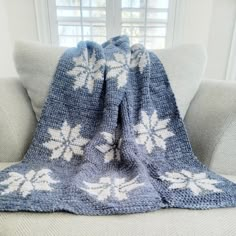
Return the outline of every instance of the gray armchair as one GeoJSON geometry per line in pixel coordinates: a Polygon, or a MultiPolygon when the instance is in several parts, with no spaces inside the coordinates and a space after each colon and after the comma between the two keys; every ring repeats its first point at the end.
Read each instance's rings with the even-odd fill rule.
{"type": "MultiPolygon", "coordinates": [[[[94,235],[98,236],[115,235],[141,236],[172,235],[236,235],[236,208],[229,208],[227,209],[201,210],[165,209],[150,213],[119,216],[102,216],[97,217],[87,216],[79,216],[66,213],[26,213],[22,212],[16,213],[0,213],[0,235],[8,236],[19,235],[44,235],[42,236],[61,235],[71,236],[78,235],[94,235]]],[[[201,85],[189,108],[185,118],[186,129],[188,130],[190,140],[195,154],[199,159],[213,170],[231,180],[236,182],[236,83],[230,82],[211,80],[204,80],[201,85]]],[[[30,144],[37,122],[29,99],[25,90],[17,79],[0,79],[0,170],[21,160],[30,144]]]]}

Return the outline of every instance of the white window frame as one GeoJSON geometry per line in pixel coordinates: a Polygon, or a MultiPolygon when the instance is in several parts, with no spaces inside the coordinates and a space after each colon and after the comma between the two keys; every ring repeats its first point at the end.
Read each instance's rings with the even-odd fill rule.
{"type": "MultiPolygon", "coordinates": [[[[59,40],[58,37],[58,31],[55,0],[34,0],[35,10],[37,23],[38,37],[40,42],[54,45],[58,45],[59,40]]],[[[166,48],[169,48],[177,44],[181,37],[180,33],[181,31],[181,23],[183,20],[183,13],[182,9],[184,8],[184,4],[186,0],[169,0],[168,18],[166,40],[166,48]]],[[[106,21],[107,33],[107,38],[111,38],[113,36],[117,35],[114,25],[119,25],[121,21],[121,16],[120,12],[115,10],[116,9],[121,9],[121,1],[113,0],[107,0],[106,6],[109,10],[105,13],[107,14],[107,19],[113,19],[113,21],[106,21]],[[110,9],[115,9],[111,11],[110,9]]]]}
{"type": "Polygon", "coordinates": [[[229,59],[228,60],[228,64],[226,74],[226,80],[234,80],[235,82],[236,78],[236,65],[235,67],[236,63],[236,21],[235,19],[234,29],[231,43],[229,59]]]}

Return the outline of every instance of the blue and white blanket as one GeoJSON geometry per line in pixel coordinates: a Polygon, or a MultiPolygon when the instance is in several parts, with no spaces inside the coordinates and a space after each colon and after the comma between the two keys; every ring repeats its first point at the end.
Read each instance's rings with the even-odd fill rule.
{"type": "Polygon", "coordinates": [[[77,48],[68,49],[60,59],[32,144],[23,161],[0,172],[0,211],[30,211],[43,212],[66,211],[78,214],[93,215],[126,214],[151,211],[163,208],[180,208],[203,209],[236,206],[236,185],[210,171],[197,160],[193,153],[165,71],[157,56],[140,45],[129,46],[129,41],[126,35],[109,40],[101,46],[93,42],[80,42],[77,48]]]}

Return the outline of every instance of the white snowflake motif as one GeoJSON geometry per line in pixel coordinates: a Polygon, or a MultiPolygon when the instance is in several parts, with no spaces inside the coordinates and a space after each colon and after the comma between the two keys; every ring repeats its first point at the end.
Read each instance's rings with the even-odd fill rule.
{"type": "Polygon", "coordinates": [[[75,67],[71,70],[67,72],[68,74],[69,75],[75,78],[74,87],[73,85],[74,90],[75,90],[79,88],[85,87],[88,89],[89,93],[93,92],[95,80],[103,80],[103,74],[105,67],[105,60],[103,59],[96,60],[96,50],[94,50],[90,58],[89,55],[87,48],[85,49],[84,49],[82,54],[78,57],[73,58],[74,64],[75,62],[75,67]]]}
{"type": "Polygon", "coordinates": [[[147,50],[141,45],[139,44],[135,44],[137,45],[132,46],[131,60],[130,64],[130,68],[134,68],[138,67],[141,74],[143,74],[144,70],[144,69],[150,62],[149,54],[147,50]]]}
{"type": "Polygon", "coordinates": [[[145,111],[141,111],[141,116],[142,120],[141,123],[134,126],[134,129],[136,133],[136,141],[138,144],[145,145],[146,149],[149,154],[153,151],[155,146],[160,148],[164,150],[166,150],[166,144],[165,140],[170,137],[174,136],[174,133],[173,133],[167,129],[167,125],[170,119],[160,120],[159,119],[156,111],[154,111],[152,115],[149,117],[145,111]]]}
{"type": "Polygon", "coordinates": [[[137,181],[138,177],[138,176],[127,182],[126,183],[125,178],[116,178],[112,179],[109,177],[101,177],[98,183],[89,183],[85,181],[83,182],[86,186],[86,188],[80,188],[83,190],[87,192],[92,195],[95,195],[99,201],[103,201],[107,199],[113,195],[116,200],[121,201],[129,198],[127,194],[131,191],[144,185],[144,183],[140,183],[137,181]]]}
{"type": "Polygon", "coordinates": [[[128,73],[129,69],[128,65],[130,57],[130,55],[127,56],[127,55],[120,53],[114,53],[114,60],[108,60],[106,63],[108,70],[106,77],[109,79],[116,79],[117,81],[118,89],[125,86],[127,82],[128,73]]]}
{"type": "Polygon", "coordinates": [[[106,144],[98,145],[97,144],[96,149],[100,151],[100,152],[104,154],[104,161],[105,163],[109,163],[111,160],[115,160],[120,161],[120,150],[122,139],[120,138],[117,140],[115,136],[115,135],[112,134],[107,132],[102,132],[101,134],[106,141],[106,144]]]}
{"type": "Polygon", "coordinates": [[[9,174],[9,178],[1,182],[0,181],[0,185],[3,185],[8,186],[1,194],[1,195],[5,195],[14,192],[19,192],[24,198],[28,195],[33,191],[51,191],[54,189],[49,185],[51,184],[55,184],[60,182],[53,179],[48,174],[52,171],[48,169],[41,169],[40,171],[36,172],[33,170],[31,170],[24,175],[16,172],[10,172],[9,174]]]}
{"type": "Polygon", "coordinates": [[[196,197],[197,196],[204,191],[208,191],[207,192],[211,191],[215,193],[220,192],[222,192],[222,190],[214,186],[214,185],[219,183],[219,181],[212,179],[207,178],[207,174],[203,172],[199,173],[190,173],[192,172],[186,170],[182,170],[180,173],[176,172],[171,172],[173,173],[167,172],[166,171],[165,176],[160,176],[160,179],[163,180],[168,181],[172,183],[169,187],[169,189],[190,189],[193,193],[196,197]]]}
{"type": "Polygon", "coordinates": [[[65,160],[68,161],[72,160],[73,154],[79,155],[83,155],[83,150],[85,145],[88,143],[89,139],[83,138],[80,133],[81,127],[80,123],[73,128],[71,128],[68,124],[65,120],[60,130],[56,129],[48,128],[48,132],[51,136],[50,140],[42,145],[44,146],[50,150],[52,150],[52,154],[50,158],[51,159],[57,159],[61,157],[65,160]]]}

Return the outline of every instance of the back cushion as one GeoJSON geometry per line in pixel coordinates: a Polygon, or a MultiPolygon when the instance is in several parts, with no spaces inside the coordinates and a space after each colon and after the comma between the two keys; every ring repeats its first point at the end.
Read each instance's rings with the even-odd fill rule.
{"type": "Polygon", "coordinates": [[[154,50],[157,55],[163,64],[169,79],[172,89],[175,95],[177,104],[182,118],[184,118],[189,106],[199,87],[200,83],[205,71],[207,60],[206,50],[202,46],[198,45],[183,45],[172,49],[154,50]]]}
{"type": "MultiPolygon", "coordinates": [[[[39,120],[44,102],[47,96],[50,84],[52,82],[57,65],[60,58],[66,48],[46,46],[38,43],[29,42],[25,42],[17,42],[15,46],[15,63],[20,78],[31,100],[32,106],[38,120],[39,120]]],[[[196,92],[205,69],[206,61],[206,55],[204,50],[202,47],[195,45],[185,45],[173,49],[155,50],[154,51],[160,59],[165,68],[171,84],[174,93],[175,93],[177,104],[179,108],[181,116],[184,118],[185,115],[190,103],[196,92]]]]}

